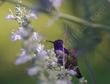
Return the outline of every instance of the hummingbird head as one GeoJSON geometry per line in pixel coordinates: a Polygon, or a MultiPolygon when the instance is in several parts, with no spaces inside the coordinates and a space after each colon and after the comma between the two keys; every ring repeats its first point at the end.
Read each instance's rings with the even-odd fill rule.
{"type": "Polygon", "coordinates": [[[54,49],[57,50],[62,50],[63,48],[63,40],[59,39],[58,40],[52,41],[47,40],[47,42],[49,42],[53,44],[54,44],[54,49]]]}
{"type": "Polygon", "coordinates": [[[54,43],[57,44],[63,44],[63,40],[59,39],[57,40],[55,40],[54,43]]]}

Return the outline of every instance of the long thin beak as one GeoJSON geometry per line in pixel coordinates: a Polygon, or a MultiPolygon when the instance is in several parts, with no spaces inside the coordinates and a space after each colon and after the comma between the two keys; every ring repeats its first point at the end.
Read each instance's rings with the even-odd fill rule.
{"type": "Polygon", "coordinates": [[[54,41],[46,40],[46,42],[54,43],[54,41]]]}

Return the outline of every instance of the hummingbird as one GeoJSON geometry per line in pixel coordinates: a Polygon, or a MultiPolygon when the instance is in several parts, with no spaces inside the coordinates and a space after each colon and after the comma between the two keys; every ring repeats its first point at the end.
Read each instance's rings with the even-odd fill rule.
{"type": "Polygon", "coordinates": [[[87,80],[85,80],[80,71],[77,61],[77,57],[78,49],[74,48],[72,49],[68,49],[64,47],[64,43],[63,40],[59,39],[58,40],[52,41],[47,40],[47,42],[49,42],[53,44],[54,46],[54,51],[58,60],[58,64],[60,64],[60,65],[65,67],[65,69],[67,69],[69,74],[71,75],[75,75],[75,77],[79,79],[80,83],[82,83],[86,84],[87,82],[87,80]]]}
{"type": "Polygon", "coordinates": [[[59,40],[51,41],[47,40],[47,42],[49,42],[53,44],[54,46],[54,51],[58,60],[58,64],[62,66],[65,65],[65,64],[67,60],[66,59],[69,54],[69,53],[68,49],[64,48],[64,47],[63,43],[64,45],[63,40],[57,39],[59,40]]]}

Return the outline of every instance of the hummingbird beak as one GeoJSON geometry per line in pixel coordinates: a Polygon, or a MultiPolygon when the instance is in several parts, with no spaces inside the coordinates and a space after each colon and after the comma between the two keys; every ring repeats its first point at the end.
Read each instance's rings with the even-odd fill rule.
{"type": "Polygon", "coordinates": [[[46,42],[49,42],[54,44],[54,41],[46,40],[46,42]]]}

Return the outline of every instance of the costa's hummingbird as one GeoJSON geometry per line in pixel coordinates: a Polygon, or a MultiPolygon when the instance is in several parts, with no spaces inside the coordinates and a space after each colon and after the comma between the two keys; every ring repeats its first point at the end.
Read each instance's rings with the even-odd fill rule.
{"type": "Polygon", "coordinates": [[[75,75],[75,78],[76,76],[79,80],[79,81],[84,83],[85,84],[87,83],[87,80],[85,80],[81,73],[77,63],[77,55],[78,49],[68,49],[64,48],[64,45],[63,40],[59,39],[58,40],[52,41],[47,40],[47,42],[49,42],[53,44],[54,46],[54,51],[58,60],[58,62],[62,67],[64,64],[65,69],[67,69],[69,74],[74,75],[75,75]]]}
{"type": "Polygon", "coordinates": [[[54,41],[48,41],[47,39],[47,42],[53,43],[54,47],[54,51],[56,55],[57,59],[58,57],[58,62],[60,65],[64,65],[66,62],[66,58],[69,54],[69,53],[68,49],[64,48],[63,42],[64,41],[59,39],[54,41]]]}

